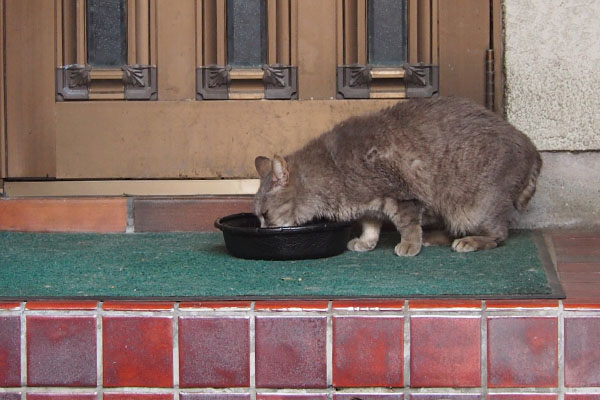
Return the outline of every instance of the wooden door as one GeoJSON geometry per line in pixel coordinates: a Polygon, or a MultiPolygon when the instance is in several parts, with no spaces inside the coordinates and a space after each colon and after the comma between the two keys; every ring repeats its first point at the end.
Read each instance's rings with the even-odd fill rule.
{"type": "MultiPolygon", "coordinates": [[[[2,177],[8,181],[148,179],[216,179],[255,178],[253,159],[260,154],[289,153],[345,118],[385,107],[411,94],[404,74],[406,65],[369,66],[370,93],[349,99],[340,93],[340,72],[342,67],[369,63],[369,24],[375,24],[369,14],[369,0],[256,0],[264,15],[259,15],[263,28],[264,66],[246,66],[232,57],[235,0],[124,0],[127,50],[122,68],[89,66],[90,46],[94,33],[89,31],[91,0],[2,0],[4,76],[3,141],[2,177]]],[[[490,3],[479,0],[405,0],[406,62],[439,66],[439,93],[463,95],[483,104],[485,97],[485,54],[490,45],[490,3]]]]}

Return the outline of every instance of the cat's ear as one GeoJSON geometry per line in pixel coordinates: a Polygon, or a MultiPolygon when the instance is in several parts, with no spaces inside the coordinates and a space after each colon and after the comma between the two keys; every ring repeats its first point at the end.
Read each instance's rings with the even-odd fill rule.
{"type": "Polygon", "coordinates": [[[269,158],[262,156],[258,156],[255,160],[255,166],[258,173],[261,179],[267,176],[271,171],[271,161],[269,158]]]}
{"type": "Polygon", "coordinates": [[[279,155],[275,155],[272,161],[271,166],[273,172],[272,177],[273,183],[278,186],[283,186],[287,185],[289,177],[289,173],[285,159],[279,155]]]}

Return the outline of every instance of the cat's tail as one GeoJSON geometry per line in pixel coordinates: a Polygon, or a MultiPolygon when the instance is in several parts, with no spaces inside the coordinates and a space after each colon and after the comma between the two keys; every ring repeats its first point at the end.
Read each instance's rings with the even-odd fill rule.
{"type": "Polygon", "coordinates": [[[522,211],[526,209],[529,202],[535,193],[537,180],[542,166],[542,160],[539,152],[535,151],[535,156],[534,161],[529,171],[529,174],[525,186],[519,194],[517,198],[514,202],[514,205],[517,210],[522,211]]]}

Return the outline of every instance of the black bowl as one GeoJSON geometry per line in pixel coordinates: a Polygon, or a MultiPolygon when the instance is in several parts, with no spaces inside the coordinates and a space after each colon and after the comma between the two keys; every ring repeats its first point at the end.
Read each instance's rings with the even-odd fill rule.
{"type": "Polygon", "coordinates": [[[215,227],[220,229],[223,233],[227,251],[233,256],[246,259],[283,260],[309,259],[329,257],[342,253],[346,248],[352,226],[351,222],[332,222],[328,221],[311,223],[307,225],[288,227],[260,228],[260,220],[252,213],[241,213],[223,217],[215,221],[215,227]]]}

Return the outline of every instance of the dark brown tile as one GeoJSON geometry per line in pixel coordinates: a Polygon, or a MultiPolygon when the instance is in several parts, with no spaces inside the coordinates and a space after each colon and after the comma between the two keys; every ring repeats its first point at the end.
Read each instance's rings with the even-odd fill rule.
{"type": "Polygon", "coordinates": [[[489,317],[488,322],[488,385],[493,388],[504,387],[556,387],[558,383],[558,322],[556,317],[489,317]]]}
{"type": "Polygon", "coordinates": [[[596,299],[600,300],[600,284],[596,283],[584,282],[562,282],[562,286],[565,292],[566,297],[569,301],[573,301],[579,299],[596,299]]]}
{"type": "Polygon", "coordinates": [[[107,316],[103,317],[103,365],[104,387],[172,387],[173,383],[173,322],[171,317],[136,317],[107,316]]]}
{"type": "Polygon", "coordinates": [[[403,368],[403,347],[404,317],[380,317],[362,316],[352,317],[341,316],[333,318],[333,386],[338,387],[360,387],[364,386],[385,387],[404,387],[403,368]]]}
{"type": "Polygon", "coordinates": [[[136,232],[190,231],[216,231],[214,225],[215,219],[231,214],[245,212],[253,212],[252,197],[245,196],[237,197],[191,198],[138,199],[134,200],[134,224],[136,232]]]}
{"type": "Polygon", "coordinates": [[[99,198],[25,199],[0,200],[0,230],[47,232],[124,232],[127,224],[127,199],[120,198],[99,198]]]}
{"type": "Polygon", "coordinates": [[[0,387],[21,387],[21,325],[19,316],[0,316],[0,387]]]}
{"type": "Polygon", "coordinates": [[[571,262],[592,263],[596,263],[600,262],[600,234],[583,234],[572,233],[568,234],[554,234],[551,236],[554,247],[556,253],[557,263],[571,262]]]}
{"type": "Polygon", "coordinates": [[[600,317],[572,317],[570,316],[565,318],[565,346],[564,353],[565,385],[569,387],[596,387],[600,386],[600,317]]]}
{"type": "Polygon", "coordinates": [[[477,317],[462,317],[412,316],[410,322],[411,351],[410,380],[411,387],[477,387],[481,385],[481,319],[477,317]]]}
{"type": "Polygon", "coordinates": [[[215,387],[219,388],[232,387],[248,387],[250,383],[250,323],[248,317],[179,317],[179,337],[180,383],[181,387],[215,387]]]}
{"type": "Polygon", "coordinates": [[[256,386],[264,388],[325,388],[327,384],[326,357],[326,330],[327,318],[318,316],[313,317],[257,316],[255,325],[256,379],[256,386]]]}
{"type": "Polygon", "coordinates": [[[569,263],[567,262],[561,262],[557,264],[557,269],[559,273],[600,273],[600,262],[584,262],[580,263],[574,262],[569,263]]]}
{"type": "Polygon", "coordinates": [[[29,386],[58,386],[93,387],[97,386],[96,353],[97,330],[96,318],[91,316],[27,316],[27,378],[29,386]]]}

